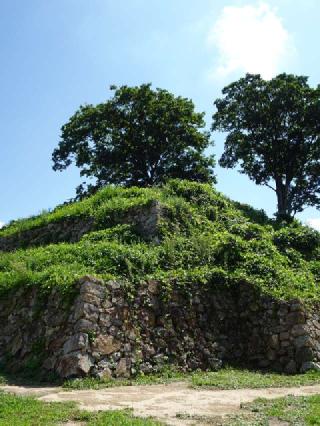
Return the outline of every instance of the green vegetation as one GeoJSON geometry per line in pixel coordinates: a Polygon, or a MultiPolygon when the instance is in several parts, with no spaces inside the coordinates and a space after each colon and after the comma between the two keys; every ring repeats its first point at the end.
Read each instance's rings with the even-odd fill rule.
{"type": "Polygon", "coordinates": [[[320,425],[320,395],[306,397],[296,397],[290,396],[282,398],[278,398],[269,400],[263,399],[259,399],[247,404],[242,404],[240,414],[232,414],[225,416],[221,416],[189,415],[181,413],[177,414],[177,418],[193,422],[207,425],[218,426],[267,426],[271,425],[296,426],[311,426],[320,425]]]}
{"type": "Polygon", "coordinates": [[[81,378],[66,380],[63,384],[63,388],[71,390],[92,389],[97,389],[121,386],[149,385],[158,384],[164,384],[179,381],[189,381],[192,377],[192,373],[186,373],[182,372],[177,369],[166,366],[157,373],[149,374],[145,375],[141,373],[129,379],[115,378],[100,379],[91,377],[81,378]]]}
{"type": "Polygon", "coordinates": [[[107,279],[119,279],[132,293],[142,280],[157,279],[162,282],[163,297],[169,297],[172,285],[184,287],[187,294],[194,286],[212,291],[225,287],[241,285],[248,282],[267,294],[286,299],[297,297],[307,301],[319,300],[319,233],[301,225],[296,221],[284,228],[268,219],[263,213],[231,201],[206,184],[176,180],[172,180],[162,187],[148,188],[124,188],[109,186],[83,201],[60,207],[35,217],[14,222],[0,231],[0,237],[18,235],[24,231],[59,221],[70,220],[77,217],[93,218],[96,231],[86,235],[77,243],[54,244],[7,253],[1,253],[0,264],[0,294],[4,295],[14,288],[34,285],[46,292],[55,287],[66,294],[73,294],[75,280],[86,273],[107,279]],[[160,242],[144,241],[133,225],[124,224],[127,214],[146,207],[157,200],[162,206],[163,215],[158,230],[160,242]]]}
{"type": "MultiPolygon", "coordinates": [[[[72,380],[65,382],[64,388],[72,390],[79,389],[97,389],[111,386],[166,383],[177,380],[186,380],[193,386],[208,386],[217,389],[228,389],[301,386],[320,383],[320,373],[312,372],[297,376],[289,376],[272,373],[265,373],[229,368],[225,368],[217,372],[210,372],[180,373],[176,371],[167,369],[159,375],[141,376],[131,380],[116,380],[106,381],[89,378],[72,380]]],[[[151,419],[142,419],[134,417],[129,411],[110,411],[94,413],[81,410],[73,403],[45,403],[29,397],[20,397],[5,393],[0,391],[0,425],[4,426],[8,424],[15,426],[35,425],[40,426],[61,424],[67,422],[78,422],[87,426],[121,425],[126,426],[156,426],[162,424],[151,419]]],[[[237,426],[266,426],[271,418],[287,422],[291,425],[320,425],[320,395],[308,397],[288,397],[269,400],[260,399],[242,406],[243,412],[239,414],[228,416],[223,419],[219,417],[191,416],[177,415],[182,419],[197,421],[210,425],[237,426]]]]}
{"type": "Polygon", "coordinates": [[[156,188],[149,189],[137,188],[126,189],[110,185],[91,197],[81,201],[59,206],[52,211],[45,211],[39,215],[24,219],[13,221],[7,226],[0,230],[0,237],[12,235],[47,225],[51,223],[65,221],[75,218],[88,218],[93,217],[98,225],[103,226],[104,223],[112,227],[112,219],[115,220],[119,214],[123,213],[135,207],[146,205],[154,199],[157,199],[160,195],[160,191],[156,188]]]}
{"type": "Polygon", "coordinates": [[[156,374],[142,375],[141,374],[129,379],[110,379],[82,378],[74,379],[65,381],[63,385],[65,389],[75,390],[88,389],[96,389],[120,386],[124,386],[143,385],[168,383],[176,381],[183,381],[188,382],[191,386],[196,388],[205,387],[216,389],[270,388],[273,387],[290,387],[316,384],[320,384],[320,372],[310,371],[304,374],[296,375],[288,375],[277,373],[255,371],[237,368],[225,367],[218,371],[214,372],[197,371],[188,373],[173,369],[167,368],[156,374]]]}
{"type": "Polygon", "coordinates": [[[53,153],[53,169],[62,171],[73,163],[81,169],[81,176],[95,178],[95,183],[84,187],[80,185],[77,190],[78,196],[82,197],[84,193],[91,193],[108,184],[143,187],[157,185],[170,178],[180,178],[203,182],[215,182],[213,171],[214,156],[205,156],[204,151],[210,144],[210,133],[202,129],[205,127],[204,114],[196,112],[193,102],[188,99],[176,96],[163,89],[152,89],[150,83],[135,87],[122,86],[118,88],[114,86],[109,87],[114,93],[112,98],[101,104],[81,106],[78,110],[62,128],[61,141],[53,153]]]}
{"type": "Polygon", "coordinates": [[[227,132],[224,152],[220,160],[220,166],[228,168],[232,168],[238,165],[241,172],[247,174],[249,178],[259,185],[264,185],[273,190],[277,197],[277,213],[279,217],[287,220],[308,206],[320,206],[320,186],[318,177],[320,170],[320,136],[318,120],[320,107],[320,86],[313,88],[308,85],[308,78],[304,76],[297,76],[290,74],[281,74],[270,80],[263,80],[259,74],[248,74],[243,78],[230,84],[222,90],[224,97],[215,101],[217,111],[213,116],[214,121],[211,129],[227,132]]]}
{"type": "Polygon", "coordinates": [[[44,403],[33,398],[16,396],[6,393],[0,392],[0,426],[24,426],[28,425],[41,426],[60,425],[69,421],[82,422],[78,424],[89,426],[160,426],[161,423],[151,420],[134,417],[127,411],[110,411],[94,413],[79,410],[74,403],[44,403]]]}
{"type": "Polygon", "coordinates": [[[224,368],[216,372],[196,372],[191,375],[190,380],[192,385],[196,387],[207,387],[219,389],[265,388],[276,387],[290,387],[316,384],[320,384],[320,372],[310,371],[304,374],[298,375],[288,375],[270,372],[266,373],[256,371],[252,371],[244,369],[224,368]]]}
{"type": "Polygon", "coordinates": [[[264,426],[268,424],[268,420],[272,418],[281,421],[286,422],[290,425],[302,425],[307,426],[316,425],[320,425],[320,395],[314,395],[316,396],[302,397],[295,397],[291,396],[270,400],[259,399],[249,404],[244,405],[242,408],[249,410],[253,413],[252,416],[236,416],[223,424],[227,426],[239,426],[243,425],[260,426],[264,426]]]}

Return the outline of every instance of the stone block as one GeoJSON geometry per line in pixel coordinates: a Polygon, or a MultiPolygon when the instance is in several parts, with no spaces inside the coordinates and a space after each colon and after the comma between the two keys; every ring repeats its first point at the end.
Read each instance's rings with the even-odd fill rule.
{"type": "Polygon", "coordinates": [[[309,347],[300,347],[296,352],[295,358],[299,366],[306,362],[313,361],[314,355],[312,349],[309,347]]]}
{"type": "Polygon", "coordinates": [[[94,340],[92,344],[92,349],[102,355],[107,355],[111,354],[120,350],[121,346],[121,342],[117,340],[112,336],[99,335],[94,340]]]}
{"type": "Polygon", "coordinates": [[[297,324],[292,327],[291,332],[292,336],[297,337],[304,335],[306,335],[308,332],[308,326],[304,324],[297,324]]]}
{"type": "Polygon", "coordinates": [[[285,373],[290,374],[295,374],[297,371],[297,366],[295,361],[294,360],[290,360],[286,366],[285,365],[284,371],[285,373]]]}
{"type": "Polygon", "coordinates": [[[77,332],[94,332],[98,330],[98,326],[97,324],[86,319],[82,318],[76,322],[74,326],[74,330],[77,332]]]}
{"type": "Polygon", "coordinates": [[[296,311],[289,314],[288,315],[286,319],[287,324],[290,325],[300,324],[304,324],[306,320],[305,315],[303,312],[299,311],[296,311]]]}
{"type": "Polygon", "coordinates": [[[121,358],[118,363],[115,372],[117,377],[129,377],[130,375],[130,360],[129,360],[125,358],[121,358]],[[128,365],[129,363],[129,367],[128,365]]]}
{"type": "Polygon", "coordinates": [[[65,378],[84,376],[89,373],[94,364],[92,358],[87,354],[83,354],[80,352],[73,352],[62,357],[58,362],[57,371],[60,377],[65,378]]]}
{"type": "Polygon", "coordinates": [[[75,303],[74,316],[75,320],[77,320],[81,318],[85,318],[90,321],[95,323],[98,319],[99,314],[99,310],[98,307],[92,304],[81,301],[83,300],[78,300],[76,304],[75,303]]]}
{"type": "Polygon", "coordinates": [[[304,335],[297,337],[294,340],[294,346],[297,348],[306,347],[304,346],[308,347],[312,346],[312,341],[309,335],[302,336],[304,335]]]}
{"type": "Polygon", "coordinates": [[[269,340],[269,344],[270,348],[274,349],[278,349],[279,347],[279,336],[278,334],[274,334],[270,336],[269,340]]]}
{"type": "Polygon", "coordinates": [[[280,339],[280,341],[288,340],[290,336],[291,335],[287,332],[281,332],[279,337],[280,339]]]}
{"type": "Polygon", "coordinates": [[[320,371],[320,365],[319,363],[308,361],[310,362],[304,362],[301,367],[300,370],[301,373],[304,373],[311,370],[316,371],[320,371]]]}
{"type": "Polygon", "coordinates": [[[68,354],[68,353],[80,350],[87,350],[89,346],[89,343],[88,334],[80,332],[72,336],[64,343],[63,348],[63,352],[64,354],[68,354]]]}

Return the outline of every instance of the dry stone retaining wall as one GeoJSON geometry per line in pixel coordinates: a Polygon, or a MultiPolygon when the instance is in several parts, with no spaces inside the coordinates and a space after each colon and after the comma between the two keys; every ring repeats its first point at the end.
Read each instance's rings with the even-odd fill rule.
{"type": "MultiPolygon", "coordinates": [[[[96,224],[94,217],[80,217],[75,216],[56,221],[12,234],[13,235],[0,236],[0,251],[12,251],[21,248],[35,247],[48,244],[52,244],[64,242],[74,243],[79,241],[83,235],[92,231],[100,229],[99,224],[96,224]]],[[[154,241],[157,237],[158,226],[161,215],[163,209],[158,201],[154,200],[150,204],[143,206],[133,207],[126,211],[121,215],[116,215],[110,219],[110,225],[121,224],[129,224],[134,226],[137,233],[146,240],[150,240],[154,241]]],[[[108,224],[103,224],[104,229],[108,224]]]]}
{"type": "Polygon", "coordinates": [[[269,368],[273,370],[289,373],[303,372],[313,368],[320,368],[317,364],[320,360],[320,319],[318,307],[308,307],[298,300],[284,301],[277,300],[267,296],[261,296],[252,289],[246,288],[239,294],[239,321],[241,337],[241,345],[243,354],[248,363],[256,365],[261,368],[269,368]]]}
{"type": "Polygon", "coordinates": [[[0,237],[0,251],[12,251],[21,248],[35,247],[51,243],[68,242],[72,243],[80,240],[82,236],[93,229],[94,223],[93,218],[85,218],[77,217],[75,218],[70,218],[59,221],[49,223],[45,225],[33,228],[10,235],[0,237]]]}
{"type": "Polygon", "coordinates": [[[156,371],[169,362],[188,370],[219,368],[223,362],[242,362],[256,366],[291,373],[317,366],[320,359],[320,329],[319,314],[306,309],[299,301],[283,302],[262,295],[246,284],[235,288],[212,290],[195,290],[187,296],[182,290],[175,290],[166,302],[161,295],[161,285],[155,281],[146,282],[133,294],[121,283],[112,281],[105,283],[91,277],[84,277],[79,283],[76,297],[71,302],[55,291],[45,298],[34,289],[22,289],[0,302],[0,361],[12,370],[38,362],[42,371],[53,372],[61,377],[72,377],[90,375],[102,377],[127,377],[139,371],[150,372],[156,371]]]}

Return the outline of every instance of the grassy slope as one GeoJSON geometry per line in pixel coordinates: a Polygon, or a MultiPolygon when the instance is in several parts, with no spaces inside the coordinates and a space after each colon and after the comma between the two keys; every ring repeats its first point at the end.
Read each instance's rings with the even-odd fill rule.
{"type": "Polygon", "coordinates": [[[190,182],[174,180],[161,188],[131,189],[108,187],[84,201],[60,207],[53,211],[35,217],[14,222],[0,231],[0,237],[9,235],[74,216],[93,217],[98,231],[90,233],[74,244],[54,244],[32,249],[18,250],[12,253],[1,253],[0,264],[0,294],[5,295],[10,289],[21,286],[37,285],[44,291],[56,287],[67,293],[71,291],[76,278],[87,273],[108,279],[114,278],[126,281],[132,286],[147,278],[161,279],[168,290],[172,282],[182,286],[209,286],[213,288],[225,285],[249,282],[257,286],[267,293],[280,298],[298,297],[305,300],[319,300],[318,276],[320,253],[320,234],[295,222],[288,228],[279,229],[261,212],[232,202],[208,186],[190,182]],[[154,200],[159,200],[167,212],[160,226],[161,244],[143,242],[129,225],[117,225],[117,219],[133,207],[147,204],[154,200]]]}

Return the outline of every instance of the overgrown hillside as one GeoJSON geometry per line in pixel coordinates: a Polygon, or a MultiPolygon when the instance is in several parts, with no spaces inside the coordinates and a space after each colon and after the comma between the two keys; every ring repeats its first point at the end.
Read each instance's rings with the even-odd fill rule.
{"type": "Polygon", "coordinates": [[[295,222],[287,227],[276,226],[264,213],[231,201],[207,185],[185,181],[173,180],[160,188],[134,188],[126,189],[110,186],[83,201],[60,207],[51,212],[27,219],[15,221],[0,231],[0,246],[2,250],[0,258],[0,295],[5,296],[10,289],[21,286],[38,285],[44,292],[55,287],[67,295],[71,293],[76,279],[86,274],[108,279],[119,279],[134,289],[139,282],[148,279],[156,279],[162,282],[163,296],[170,297],[171,286],[182,286],[187,292],[190,286],[204,286],[218,290],[221,286],[238,285],[248,282],[260,288],[263,292],[282,299],[299,298],[310,301],[319,299],[320,234],[295,222]],[[147,220],[150,211],[157,214],[157,223],[143,229],[136,219],[141,213],[147,220]],[[72,227],[80,227],[83,222],[86,232],[78,241],[72,233],[72,227]],[[29,238],[35,230],[40,232],[38,239],[29,238]],[[15,249],[10,251],[10,243],[15,249]]]}

